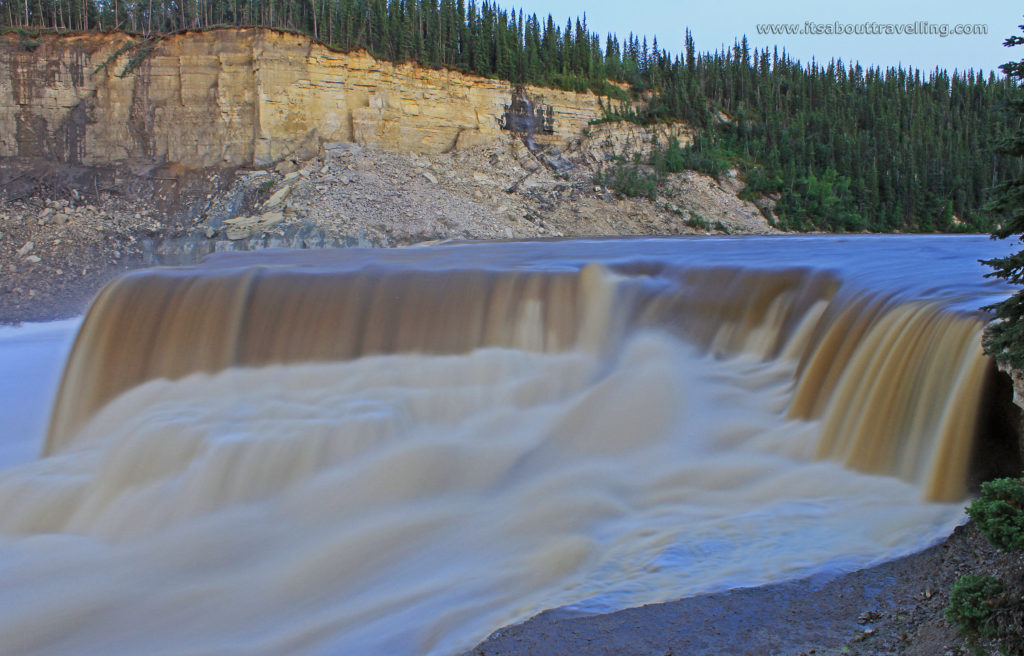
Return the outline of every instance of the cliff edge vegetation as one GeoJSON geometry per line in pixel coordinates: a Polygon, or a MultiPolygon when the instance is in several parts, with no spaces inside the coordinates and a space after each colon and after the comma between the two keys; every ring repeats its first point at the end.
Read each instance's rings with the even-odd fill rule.
{"type": "MultiPolygon", "coordinates": [[[[669,53],[652,37],[591,33],[585,17],[566,21],[501,8],[497,3],[456,0],[252,0],[243,3],[208,0],[137,2],[86,0],[82,2],[0,0],[0,21],[26,52],[46,44],[42,32],[124,31],[132,37],[120,45],[113,73],[127,81],[163,50],[166,35],[221,26],[274,28],[304,35],[333,53],[364,51],[377,59],[550,89],[594,92],[601,100],[601,119],[640,122],[682,122],[695,127],[694,140],[683,147],[685,166],[716,176],[735,169],[747,180],[747,197],[758,202],[767,217],[784,229],[797,230],[858,231],[989,231],[993,226],[981,210],[989,186],[1010,180],[1021,170],[1019,160],[996,153],[995,144],[1009,133],[1010,118],[1005,109],[1017,84],[1014,79],[981,72],[865,67],[853,62],[800,63],[784,51],[751,49],[745,39],[717,52],[699,52],[688,33],[683,53],[669,53]]],[[[622,176],[634,175],[627,161],[622,176]]]]}

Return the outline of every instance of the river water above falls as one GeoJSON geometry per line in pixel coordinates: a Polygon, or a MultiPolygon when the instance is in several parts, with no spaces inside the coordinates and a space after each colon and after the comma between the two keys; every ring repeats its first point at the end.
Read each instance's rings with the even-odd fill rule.
{"type": "MultiPolygon", "coordinates": [[[[842,572],[913,552],[947,535],[960,520],[969,483],[991,464],[977,454],[1000,449],[992,365],[980,352],[981,306],[1007,293],[976,260],[1006,253],[1009,245],[978,237],[855,237],[653,239],[445,245],[394,250],[282,251],[218,256],[197,267],[136,271],[107,286],[84,319],[61,382],[41,458],[0,469],[0,654],[116,653],[217,654],[453,654],[472,647],[493,630],[551,607],[603,611],[813,574],[842,572]]],[[[28,328],[0,333],[0,366],[16,342],[28,328]]]]}

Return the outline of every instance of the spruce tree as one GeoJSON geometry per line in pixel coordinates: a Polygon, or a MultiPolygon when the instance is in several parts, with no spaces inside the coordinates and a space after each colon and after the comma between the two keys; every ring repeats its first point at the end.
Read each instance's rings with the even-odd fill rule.
{"type": "MultiPolygon", "coordinates": [[[[1024,367],[1024,290],[1019,290],[1006,300],[987,308],[995,311],[996,319],[988,328],[984,345],[986,352],[1016,368],[1024,367]]],[[[985,207],[1000,222],[993,235],[1001,239],[1024,235],[1024,173],[996,186],[993,197],[985,207]]],[[[983,262],[995,270],[987,276],[1000,278],[1014,285],[1024,285],[1024,251],[1018,251],[1006,257],[992,259],[983,262]]],[[[1018,119],[1016,131],[1000,144],[1000,153],[1018,158],[1024,155],[1024,128],[1020,127],[1020,119],[1024,119],[1024,98],[1018,89],[1017,95],[1010,104],[1010,109],[1018,119]]],[[[1018,82],[1024,79],[1024,60],[1003,64],[1000,68],[1007,77],[1018,82]]],[[[1024,37],[1012,35],[1003,42],[1008,47],[1024,44],[1024,37]]],[[[1020,28],[1024,32],[1024,24],[1020,28]]]]}
{"type": "Polygon", "coordinates": [[[737,168],[746,179],[751,196],[775,198],[774,211],[780,226],[800,229],[989,231],[995,217],[1014,235],[1013,207],[995,204],[988,216],[980,211],[990,187],[1016,178],[1023,169],[1018,147],[997,155],[993,143],[1014,131],[1002,107],[1017,90],[1021,71],[1005,78],[970,70],[950,73],[860,66],[840,60],[802,64],[784,50],[752,48],[745,38],[720,51],[699,53],[688,30],[683,51],[674,56],[643,35],[607,35],[603,51],[585,16],[566,20],[564,32],[549,13],[545,20],[504,10],[494,0],[77,0],[0,0],[0,29],[110,29],[119,24],[148,38],[187,27],[206,27],[217,24],[261,25],[305,32],[342,51],[364,48],[382,58],[458,69],[509,81],[578,90],[609,90],[620,100],[644,101],[636,107],[622,101],[618,118],[640,122],[683,121],[694,131],[694,146],[682,147],[689,166],[714,174],[737,168]],[[624,92],[607,85],[607,80],[632,86],[624,92]]]}

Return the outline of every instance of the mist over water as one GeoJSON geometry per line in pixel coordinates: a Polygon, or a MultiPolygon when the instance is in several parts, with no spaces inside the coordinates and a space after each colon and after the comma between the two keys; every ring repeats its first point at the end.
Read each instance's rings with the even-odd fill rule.
{"type": "Polygon", "coordinates": [[[843,262],[835,240],[804,241],[803,261],[770,240],[703,243],[680,240],[539,244],[446,247],[394,253],[278,254],[220,260],[191,271],[138,273],[107,289],[87,317],[68,365],[47,444],[48,456],[0,472],[0,653],[267,653],[452,654],[470,648],[493,630],[554,606],[602,611],[812,574],[844,571],[912,552],[942,538],[961,520],[969,453],[988,364],[977,346],[981,321],[954,307],[1001,291],[971,278],[989,246],[980,240],[904,241],[875,242],[876,265],[843,262]],[[889,250],[902,248],[904,258],[934,260],[934,249],[950,257],[942,284],[884,275],[889,250]],[[748,252],[748,266],[733,263],[737,243],[748,252]]]}
{"type": "Polygon", "coordinates": [[[58,383],[80,319],[70,319],[40,324],[31,324],[23,326],[0,326],[0,432],[0,469],[37,458],[58,383]]]}

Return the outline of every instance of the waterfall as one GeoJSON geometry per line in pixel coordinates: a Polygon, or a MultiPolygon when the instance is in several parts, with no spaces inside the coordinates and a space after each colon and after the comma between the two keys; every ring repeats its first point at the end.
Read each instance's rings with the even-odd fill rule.
{"type": "Polygon", "coordinates": [[[45,454],[57,453],[96,411],[119,394],[151,379],[178,379],[196,372],[212,373],[229,368],[350,360],[370,355],[404,353],[457,354],[491,346],[551,353],[585,348],[610,358],[632,331],[662,329],[720,357],[747,354],[766,360],[781,358],[798,362],[789,417],[824,421],[817,457],[836,458],[861,471],[899,476],[920,485],[930,500],[962,499],[985,374],[990,364],[980,350],[980,316],[949,311],[936,303],[896,300],[885,293],[844,295],[834,274],[803,268],[775,270],[716,267],[692,270],[658,267],[609,269],[594,263],[573,271],[515,271],[379,269],[354,271],[286,265],[261,266],[209,271],[199,269],[152,269],[125,276],[106,288],[91,308],[71,356],[54,411],[45,454]]]}
{"type": "Polygon", "coordinates": [[[996,373],[979,346],[982,299],[999,292],[973,270],[988,240],[793,238],[782,240],[654,240],[452,245],[413,249],[225,254],[195,266],[132,272],[103,289],[84,318],[59,387],[42,458],[0,470],[0,652],[5,654],[140,653],[451,655],[470,648],[496,629],[552,607],[598,612],[804,576],[848,571],[916,551],[945,537],[963,519],[963,503],[979,460],[999,458],[996,373]],[[926,268],[942,260],[944,280],[937,286],[926,268]]]}

